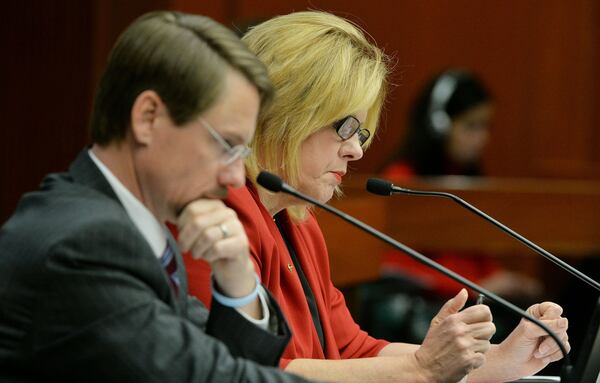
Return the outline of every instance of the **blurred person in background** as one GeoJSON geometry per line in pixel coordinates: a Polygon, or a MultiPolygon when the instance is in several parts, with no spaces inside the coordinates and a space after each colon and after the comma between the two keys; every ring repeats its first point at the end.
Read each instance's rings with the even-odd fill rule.
{"type": "MultiPolygon", "coordinates": [[[[408,127],[405,140],[383,171],[383,176],[395,182],[407,181],[419,177],[457,175],[462,176],[483,176],[482,157],[489,140],[494,111],[493,101],[485,85],[475,74],[459,69],[448,69],[432,78],[420,92],[409,114],[408,127]]],[[[373,331],[394,338],[406,337],[411,341],[420,341],[425,334],[427,323],[444,301],[453,295],[462,285],[397,251],[391,250],[384,254],[382,269],[384,280],[362,290],[362,295],[378,300],[383,306],[368,308],[392,317],[379,320],[367,317],[372,314],[363,309],[367,326],[374,326],[373,331]],[[413,297],[415,292],[426,296],[427,300],[394,299],[394,283],[413,297]],[[392,313],[413,310],[403,315],[409,328],[402,330],[397,328],[399,321],[392,313]],[[404,307],[384,307],[394,303],[404,307]],[[382,296],[381,291],[386,291],[388,302],[382,296]]],[[[437,262],[500,295],[523,305],[529,305],[540,297],[542,290],[541,282],[524,274],[506,269],[490,255],[474,252],[466,253],[451,250],[437,253],[424,253],[437,262]]],[[[496,338],[505,337],[517,320],[512,314],[498,316],[495,311],[494,319],[497,329],[496,338]]]]}

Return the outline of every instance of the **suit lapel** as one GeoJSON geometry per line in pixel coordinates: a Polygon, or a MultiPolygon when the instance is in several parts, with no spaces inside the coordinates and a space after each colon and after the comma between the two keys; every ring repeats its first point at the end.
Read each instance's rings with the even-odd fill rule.
{"type": "MultiPolygon", "coordinates": [[[[121,202],[109,183],[88,154],[88,147],[82,151],[71,165],[69,169],[69,173],[75,182],[86,186],[93,189],[114,200],[122,207],[121,202]]],[[[187,295],[187,285],[182,258],[178,247],[175,241],[166,229],[167,234],[167,240],[174,251],[177,263],[177,270],[178,276],[181,282],[181,289],[178,298],[171,289],[168,278],[169,277],[161,265],[157,258],[156,265],[164,276],[164,283],[168,286],[170,293],[170,298],[167,302],[179,315],[184,308],[186,300],[184,299],[187,295]]],[[[147,245],[145,249],[140,249],[140,253],[147,254],[155,258],[153,251],[144,239],[144,243],[147,245]]],[[[132,225],[135,225],[128,215],[125,213],[132,225]]]]}

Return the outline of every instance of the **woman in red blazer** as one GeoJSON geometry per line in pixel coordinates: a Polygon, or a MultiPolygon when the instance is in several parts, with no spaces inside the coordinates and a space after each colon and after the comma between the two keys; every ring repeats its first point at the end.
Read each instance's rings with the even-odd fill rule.
{"type": "MultiPolygon", "coordinates": [[[[489,308],[483,304],[464,308],[468,295],[464,289],[448,301],[433,320],[427,336],[422,345],[391,343],[370,337],[351,318],[342,295],[331,283],[327,251],[322,234],[310,207],[284,194],[274,194],[256,186],[254,180],[259,171],[267,170],[280,176],[294,187],[325,203],[337,192],[351,162],[361,158],[375,132],[386,92],[388,68],[386,57],[355,25],[341,18],[322,12],[300,12],[274,18],[251,29],[243,39],[266,65],[276,90],[275,103],[259,117],[255,135],[250,144],[253,152],[246,161],[248,180],[245,188],[231,191],[226,203],[235,209],[246,229],[257,274],[279,302],[294,334],[280,367],[310,378],[341,382],[398,381],[457,382],[469,374],[469,381],[505,381],[534,373],[562,355],[555,344],[526,322],[521,323],[502,344],[490,346],[489,340],[494,331],[489,308]]],[[[206,302],[210,299],[210,272],[202,263],[187,258],[190,289],[206,302]]],[[[565,319],[560,317],[562,311],[559,306],[546,302],[528,309],[561,335],[568,347],[565,319]]]]}

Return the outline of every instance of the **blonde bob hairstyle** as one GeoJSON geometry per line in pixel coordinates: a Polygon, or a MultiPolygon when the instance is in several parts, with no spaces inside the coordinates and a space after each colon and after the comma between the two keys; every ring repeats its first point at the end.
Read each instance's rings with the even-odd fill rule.
{"type": "MultiPolygon", "coordinates": [[[[266,66],[275,90],[275,97],[270,107],[260,113],[255,134],[251,143],[252,153],[246,162],[248,175],[253,181],[262,169],[279,175],[291,185],[296,187],[300,176],[300,148],[305,139],[312,134],[351,114],[364,110],[369,113],[362,126],[371,132],[367,146],[374,137],[386,92],[386,79],[388,72],[387,59],[383,52],[367,39],[359,27],[344,19],[329,13],[313,11],[306,11],[276,17],[253,27],[242,39],[266,66]]],[[[304,207],[293,207],[287,210],[296,219],[303,219],[307,213],[304,207]]]]}

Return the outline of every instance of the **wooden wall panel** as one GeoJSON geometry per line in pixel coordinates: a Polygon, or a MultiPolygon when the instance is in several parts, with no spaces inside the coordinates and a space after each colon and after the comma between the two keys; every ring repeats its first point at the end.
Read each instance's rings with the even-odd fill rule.
{"type": "Polygon", "coordinates": [[[600,135],[595,128],[599,124],[598,76],[596,68],[600,64],[597,46],[600,33],[600,6],[594,0],[562,1],[497,1],[475,2],[467,0],[452,0],[352,2],[334,0],[308,1],[264,1],[240,0],[236,19],[253,19],[310,8],[326,10],[347,17],[363,26],[386,52],[394,57],[396,64],[392,80],[394,84],[378,140],[357,167],[361,171],[377,171],[403,138],[407,111],[418,90],[432,74],[450,66],[469,67],[484,78],[496,99],[497,113],[490,146],[484,159],[490,175],[510,176],[572,177],[600,178],[599,155],[600,135]]]}
{"type": "Polygon", "coordinates": [[[51,171],[63,170],[74,156],[88,141],[86,129],[93,92],[110,48],[123,28],[136,17],[150,10],[167,8],[206,14],[229,26],[308,8],[332,11],[361,24],[394,60],[393,84],[378,139],[356,168],[363,172],[377,171],[402,139],[408,108],[417,91],[431,74],[449,66],[461,66],[473,69],[486,80],[496,99],[497,115],[485,161],[489,175],[570,178],[600,178],[600,75],[599,71],[600,3],[594,0],[471,1],[467,0],[384,0],[372,2],[332,0],[221,0],[207,1],[185,0],[96,0],[90,1],[64,0],[11,0],[3,2],[3,20],[0,26],[3,52],[8,52],[3,59],[0,112],[4,125],[0,132],[0,175],[4,181],[0,188],[0,222],[7,218],[21,193],[35,188],[43,175],[51,171]]]}
{"type": "Polygon", "coordinates": [[[118,37],[131,22],[143,14],[154,10],[169,9],[169,0],[129,0],[125,1],[115,0],[91,0],[93,12],[93,34],[90,42],[93,46],[92,88],[95,89],[103,70],[110,51],[118,37]]]}
{"type": "Polygon", "coordinates": [[[73,1],[10,1],[2,3],[2,20],[0,24],[0,35],[2,39],[2,57],[0,111],[1,123],[0,136],[0,225],[12,213],[21,194],[37,188],[45,173],[64,169],[82,146],[86,136],[85,126],[89,109],[91,89],[90,84],[91,50],[90,41],[92,33],[92,14],[90,6],[73,1]]]}
{"type": "Polygon", "coordinates": [[[532,88],[536,90],[531,108],[533,136],[538,139],[531,140],[531,167],[534,172],[541,175],[572,177],[585,177],[591,174],[599,175],[600,165],[594,155],[598,148],[597,136],[598,77],[598,57],[597,53],[600,42],[598,33],[600,8],[599,2],[583,2],[579,1],[565,7],[562,3],[550,2],[546,6],[539,9],[540,16],[533,21],[536,31],[544,31],[536,34],[532,50],[538,64],[536,68],[538,75],[533,77],[532,88]]]}
{"type": "Polygon", "coordinates": [[[237,10],[237,1],[233,0],[207,1],[189,0],[168,0],[168,8],[171,9],[183,12],[199,14],[208,16],[226,25],[230,26],[232,21],[235,17],[237,10]]]}
{"type": "Polygon", "coordinates": [[[20,196],[27,191],[36,189],[43,176],[50,172],[64,171],[75,156],[88,142],[88,122],[95,85],[104,66],[109,50],[119,34],[133,19],[147,11],[167,7],[167,0],[135,0],[131,1],[105,0],[83,1],[75,0],[33,1],[10,0],[2,3],[3,15],[0,32],[2,39],[3,62],[0,113],[4,125],[0,131],[0,176],[3,180],[0,189],[0,225],[12,213],[20,196]]]}

